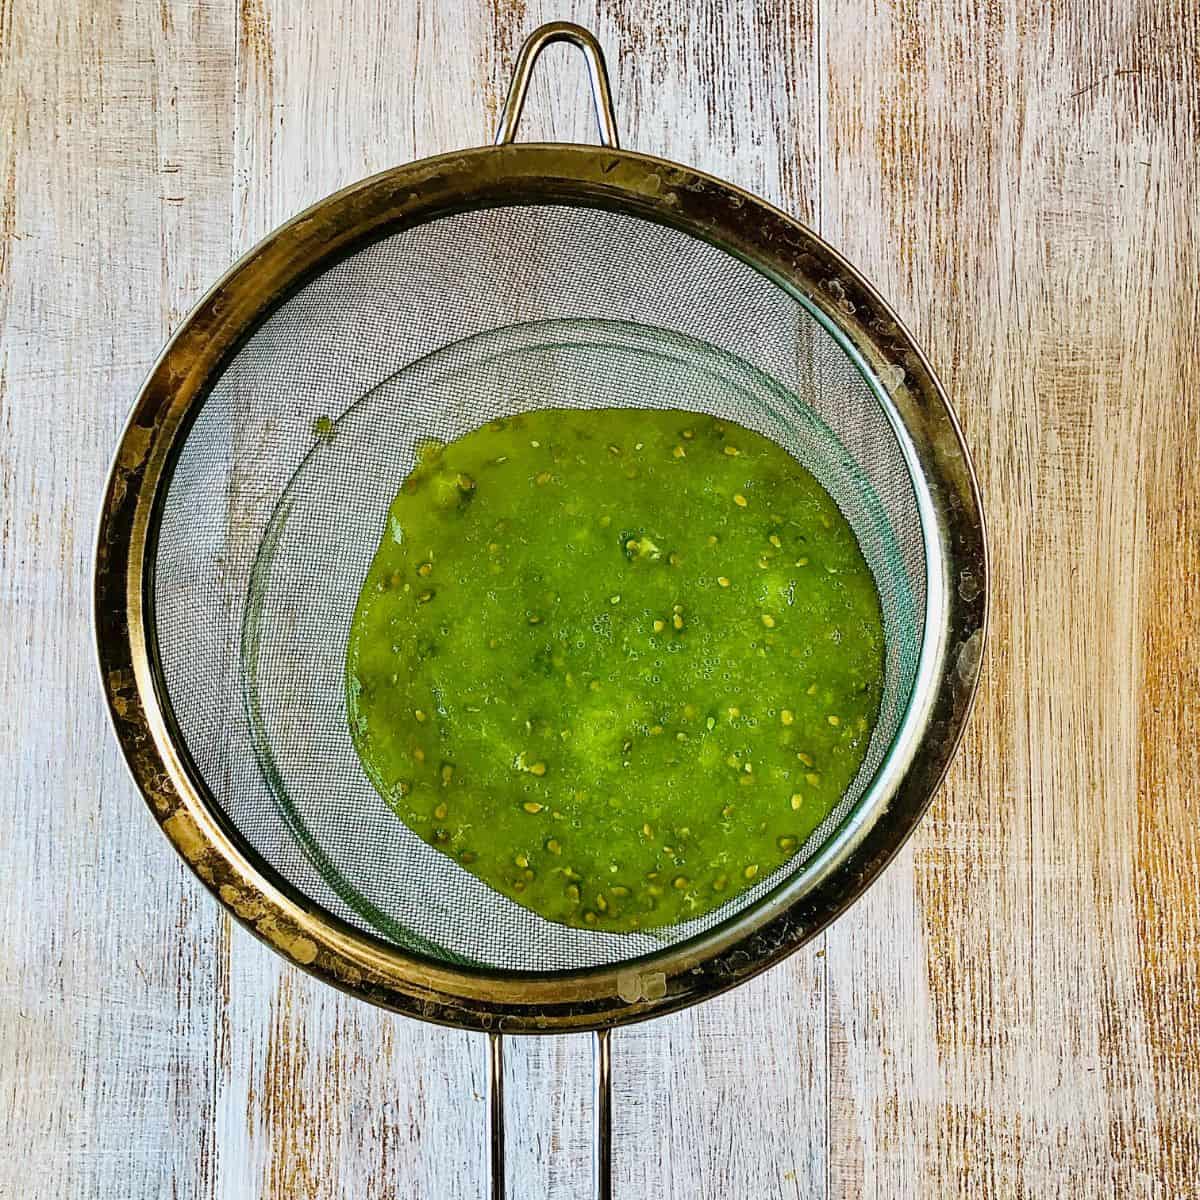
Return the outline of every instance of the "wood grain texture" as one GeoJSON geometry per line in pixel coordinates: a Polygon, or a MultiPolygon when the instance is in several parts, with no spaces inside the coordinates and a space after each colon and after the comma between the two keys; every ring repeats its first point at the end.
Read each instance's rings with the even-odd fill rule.
{"type": "Polygon", "coordinates": [[[1189,406],[1197,296],[1195,251],[1196,167],[1189,147],[1197,116],[1195,17],[1163,4],[872,4],[823,4],[829,78],[825,138],[834,178],[856,177],[854,190],[824,178],[822,215],[826,234],[876,274],[938,360],[976,451],[991,521],[995,620],[986,687],[963,754],[906,862],[831,934],[831,1036],[845,1047],[831,1071],[838,1100],[831,1194],[1193,1195],[1196,1123],[1196,823],[1188,817],[1196,692],[1186,692],[1185,596],[1194,579],[1196,526],[1164,481],[1196,465],[1197,433],[1180,429],[1179,406],[1189,406]],[[1172,730],[1162,742],[1146,716],[1169,678],[1172,730]],[[870,1024],[863,1025],[862,989],[877,998],[870,1024]],[[1188,1038],[1161,1040],[1164,1022],[1188,1038]]]}
{"type": "Polygon", "coordinates": [[[97,502],[114,440],[150,357],[219,261],[228,255],[232,23],[224,9],[195,4],[112,12],[6,3],[0,6],[0,156],[7,181],[0,232],[2,522],[0,526],[0,621],[6,649],[0,660],[0,923],[0,1196],[208,1195],[213,1183],[214,952],[220,937],[221,918],[169,854],[131,789],[101,709],[90,630],[90,564],[97,502]]]}
{"type": "MultiPolygon", "coordinates": [[[[0,1197],[477,1197],[482,1189],[483,1059],[481,1040],[390,1017],[320,987],[231,926],[164,846],[125,777],[94,685],[89,621],[91,530],[110,451],[141,377],[169,330],[233,257],[303,205],[391,163],[489,140],[521,38],[543,19],[573,18],[593,27],[609,50],[624,145],[692,163],[749,187],[814,224],[882,287],[914,329],[952,391],[982,478],[994,556],[993,634],[979,707],[949,781],[909,847],[855,910],[787,964],[728,997],[614,1037],[619,1197],[1196,1197],[1200,1146],[1200,742],[1200,501],[1200,282],[1200,17],[1166,0],[800,0],[666,5],[650,0],[451,0],[441,3],[130,0],[0,2],[0,624],[7,634],[0,678],[0,1197]]],[[[509,1183],[515,1197],[584,1195],[588,1166],[587,1039],[540,1039],[509,1049],[509,1183]]],[[[580,63],[558,46],[541,62],[520,136],[591,139],[591,115],[580,63]]]]}

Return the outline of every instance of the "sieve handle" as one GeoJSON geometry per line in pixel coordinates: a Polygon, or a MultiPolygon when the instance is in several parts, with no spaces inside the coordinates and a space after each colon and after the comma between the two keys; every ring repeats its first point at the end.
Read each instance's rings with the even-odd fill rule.
{"type": "Polygon", "coordinates": [[[595,1031],[593,1045],[593,1104],[592,1115],[593,1137],[592,1149],[593,1157],[593,1176],[596,1200],[612,1200],[612,1170],[611,1112],[612,1108],[611,1079],[611,1058],[609,1029],[595,1031]]]}
{"type": "Polygon", "coordinates": [[[486,1096],[487,1200],[504,1200],[506,1191],[503,1104],[503,1054],[502,1035],[490,1032],[487,1036],[486,1096]]]}
{"type": "Polygon", "coordinates": [[[512,143],[522,113],[535,61],[545,47],[555,42],[568,42],[579,48],[586,61],[601,144],[616,150],[619,145],[613,102],[603,52],[595,36],[585,28],[571,22],[551,22],[538,27],[526,40],[519,53],[495,138],[496,146],[512,143]]]}
{"type": "MultiPolygon", "coordinates": [[[[612,1108],[610,1039],[608,1029],[594,1033],[593,1050],[593,1107],[592,1112],[593,1140],[592,1147],[594,1194],[596,1200],[612,1200],[612,1172],[611,1112],[612,1108]]],[[[487,1200],[505,1200],[506,1190],[503,1103],[503,1043],[501,1034],[489,1033],[487,1045],[486,1089],[487,1200]]]]}

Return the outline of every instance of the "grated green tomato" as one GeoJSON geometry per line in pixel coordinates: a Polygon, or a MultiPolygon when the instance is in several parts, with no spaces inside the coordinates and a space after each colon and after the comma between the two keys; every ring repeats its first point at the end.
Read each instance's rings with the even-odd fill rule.
{"type": "Polygon", "coordinates": [[[541,410],[493,422],[443,447],[430,444],[392,504],[384,535],[362,587],[348,640],[347,689],[352,739],[371,781],[408,827],[492,888],[553,922],[606,931],[649,929],[701,917],[787,862],[843,795],[862,762],[880,706],[884,642],[879,596],[852,531],[830,496],[791,456],[769,440],[734,423],[677,410],[541,410]]]}

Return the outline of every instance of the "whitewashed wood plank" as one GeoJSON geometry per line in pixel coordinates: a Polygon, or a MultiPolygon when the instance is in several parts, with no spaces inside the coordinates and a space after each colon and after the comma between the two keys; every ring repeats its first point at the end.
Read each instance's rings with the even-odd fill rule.
{"type": "Polygon", "coordinates": [[[313,981],[237,930],[232,941],[220,1039],[222,1064],[217,1126],[219,1195],[230,1200],[246,1196],[473,1197],[483,1193],[483,1039],[383,1013],[313,981]]]}
{"type": "Polygon", "coordinates": [[[212,1189],[213,990],[219,914],[166,847],[125,775],[96,683],[90,618],[92,531],[108,461],[123,419],[156,347],[211,269],[228,255],[232,21],[225,7],[183,2],[133,9],[0,4],[0,179],[6,180],[0,234],[0,457],[3,485],[0,543],[0,622],[7,649],[0,662],[0,916],[5,930],[0,975],[0,1196],[209,1195],[212,1189]]]}
{"type": "MultiPolygon", "coordinates": [[[[1187,974],[1149,960],[1139,931],[1138,792],[1155,828],[1172,830],[1171,879],[1195,861],[1195,833],[1176,789],[1171,813],[1138,771],[1144,626],[1157,626],[1140,590],[1139,565],[1158,553],[1146,530],[1146,414],[1178,404],[1186,322],[1195,318],[1195,270],[1179,189],[1195,193],[1194,175],[1169,150],[1176,129],[1195,125],[1195,91],[1157,35],[1169,18],[1166,6],[908,6],[823,4],[822,34],[828,77],[822,217],[825,231],[890,292],[944,372],[976,449],[993,530],[995,627],[983,698],[963,756],[910,853],[829,938],[833,1086],[831,1192],[848,1195],[1195,1195],[1179,1168],[1183,1122],[1163,1102],[1165,1092],[1190,1112],[1196,1053],[1165,1053],[1158,1022],[1194,1029],[1194,1004],[1179,993],[1187,974]],[[1154,1010],[1142,999],[1147,969],[1169,981],[1154,1010]],[[1159,324],[1169,313],[1177,336],[1164,339],[1159,324]],[[1123,67],[1136,46],[1136,75],[1123,67]]],[[[1195,898],[1176,891],[1174,938],[1195,932],[1195,898]]],[[[1179,761],[1151,743],[1160,770],[1179,761]]],[[[1180,941],[1161,947],[1173,959],[1185,954],[1180,941]]]]}
{"type": "Polygon", "coordinates": [[[803,1198],[826,1195],[827,1128],[826,1015],[825,971],[821,950],[808,948],[784,965],[728,994],[688,1011],[619,1033],[613,1043],[619,1195],[738,1196],[803,1198]]]}

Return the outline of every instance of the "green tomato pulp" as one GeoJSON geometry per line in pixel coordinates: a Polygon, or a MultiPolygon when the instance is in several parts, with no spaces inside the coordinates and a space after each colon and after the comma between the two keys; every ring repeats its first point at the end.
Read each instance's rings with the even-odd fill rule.
{"type": "Polygon", "coordinates": [[[705,915],[787,862],[842,796],[861,765],[880,706],[884,641],[879,595],[853,532],[828,493],[777,444],[734,423],[680,410],[540,410],[492,422],[447,445],[427,446],[391,506],[383,537],[362,587],[349,637],[346,687],[351,733],[362,763],[378,791],[411,830],[497,891],[555,923],[616,932],[662,927],[705,915]]]}

